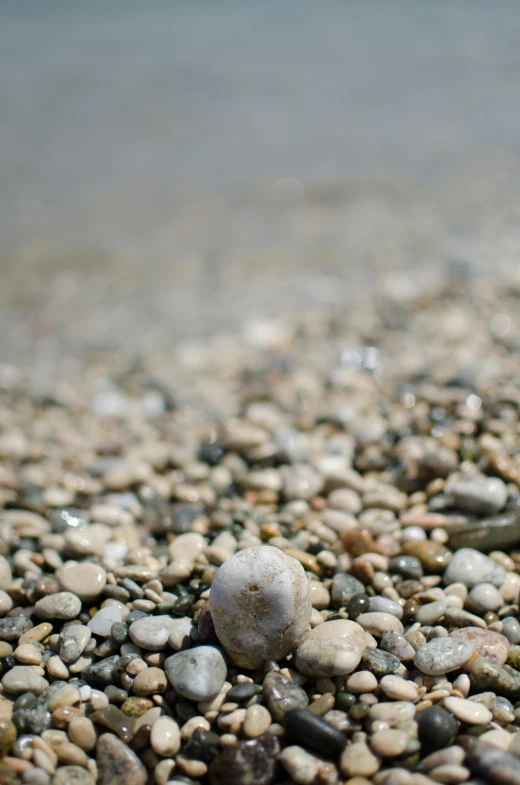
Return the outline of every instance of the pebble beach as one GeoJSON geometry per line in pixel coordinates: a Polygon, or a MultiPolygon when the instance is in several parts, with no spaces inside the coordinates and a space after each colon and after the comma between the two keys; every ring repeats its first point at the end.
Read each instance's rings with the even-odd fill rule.
{"type": "Polygon", "coordinates": [[[520,378],[518,365],[520,277],[514,273],[491,281],[473,277],[464,265],[454,265],[424,288],[405,286],[397,275],[342,312],[317,311],[252,323],[230,334],[181,345],[171,355],[149,352],[139,358],[94,351],[80,366],[41,385],[14,364],[0,366],[0,784],[5,785],[428,785],[515,785],[520,782],[520,378]]]}

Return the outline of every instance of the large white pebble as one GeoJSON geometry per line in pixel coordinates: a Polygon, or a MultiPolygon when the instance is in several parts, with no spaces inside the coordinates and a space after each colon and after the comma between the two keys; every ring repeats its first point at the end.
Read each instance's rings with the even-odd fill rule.
{"type": "Polygon", "coordinates": [[[302,566],[296,559],[271,546],[258,546],[241,550],[225,561],[219,569],[211,586],[209,601],[215,630],[220,642],[236,664],[243,668],[254,669],[261,667],[266,661],[282,659],[296,647],[309,627],[311,608],[309,582],[302,566]]]}

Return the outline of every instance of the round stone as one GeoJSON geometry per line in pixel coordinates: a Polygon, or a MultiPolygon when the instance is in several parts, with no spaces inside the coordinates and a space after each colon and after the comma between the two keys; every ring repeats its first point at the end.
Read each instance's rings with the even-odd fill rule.
{"type": "Polygon", "coordinates": [[[375,754],[384,758],[390,758],[397,757],[403,754],[406,750],[409,739],[408,734],[403,730],[387,728],[377,731],[370,737],[370,743],[372,750],[375,754]]]}
{"type": "Polygon", "coordinates": [[[457,734],[459,727],[453,715],[441,707],[435,705],[426,709],[419,714],[417,718],[418,734],[420,740],[425,750],[429,752],[447,747],[453,740],[457,734]]]}
{"type": "Polygon", "coordinates": [[[378,683],[376,677],[369,671],[359,671],[352,674],[347,681],[346,686],[347,691],[354,694],[358,694],[372,692],[377,689],[378,683]]]}
{"type": "Polygon", "coordinates": [[[467,627],[452,631],[449,637],[466,642],[474,652],[490,661],[499,665],[503,665],[506,661],[508,657],[510,649],[510,643],[508,639],[500,633],[487,629],[483,629],[476,627],[467,627]]]}
{"type": "Polygon", "coordinates": [[[497,611],[505,604],[502,595],[495,586],[490,583],[481,583],[474,586],[470,591],[467,600],[467,604],[470,609],[477,613],[483,614],[490,611],[497,611]]]}
{"type": "Polygon", "coordinates": [[[452,637],[440,637],[431,640],[417,650],[414,659],[414,663],[418,669],[425,674],[435,676],[445,674],[461,667],[471,658],[473,652],[469,644],[462,640],[459,640],[452,637]]]}
{"type": "Polygon", "coordinates": [[[157,616],[148,616],[138,619],[131,624],[129,628],[129,636],[132,642],[141,648],[147,650],[158,651],[166,648],[168,644],[168,639],[171,633],[178,625],[179,620],[166,615],[159,615],[157,616]]]}
{"type": "Polygon", "coordinates": [[[340,764],[341,771],[346,777],[350,779],[358,777],[364,778],[368,778],[375,774],[380,768],[380,763],[378,758],[374,755],[366,744],[361,742],[355,742],[348,747],[342,754],[340,764]]]}
{"type": "Polygon", "coordinates": [[[166,757],[170,757],[177,754],[181,745],[180,729],[177,723],[172,717],[166,716],[161,716],[156,721],[152,727],[150,738],[150,743],[153,750],[159,755],[166,757]]]}
{"type": "Polygon", "coordinates": [[[309,632],[297,649],[295,655],[295,665],[300,672],[308,676],[318,677],[325,677],[346,675],[352,672],[358,666],[366,646],[366,638],[362,627],[355,622],[347,620],[334,620],[320,624],[309,632]]]}
{"type": "Polygon", "coordinates": [[[406,680],[398,676],[390,675],[386,675],[381,679],[380,686],[385,695],[393,700],[402,701],[408,701],[415,702],[418,697],[418,688],[415,682],[406,680]]]}
{"type": "Polygon", "coordinates": [[[218,648],[210,646],[202,646],[179,652],[166,659],[165,664],[165,670],[170,683],[177,692],[184,697],[197,702],[208,700],[219,693],[225,681],[227,670],[225,660],[218,648]]]}
{"type": "Polygon", "coordinates": [[[34,611],[36,616],[42,619],[71,620],[77,617],[81,610],[81,600],[73,593],[66,591],[45,596],[36,602],[34,611]]]}
{"type": "Polygon", "coordinates": [[[143,670],[135,676],[132,685],[132,689],[134,694],[141,697],[160,693],[164,692],[167,686],[167,681],[164,671],[157,667],[150,667],[143,670]]]}
{"type": "Polygon", "coordinates": [[[395,630],[399,632],[403,632],[403,626],[401,622],[396,616],[389,613],[381,612],[370,612],[359,615],[356,620],[358,624],[362,626],[364,630],[377,637],[381,637],[387,630],[395,630]]]}
{"type": "MultiPolygon", "coordinates": [[[[263,706],[259,704],[255,704],[247,708],[243,728],[244,735],[248,738],[257,738],[267,731],[272,722],[272,718],[268,710],[263,706]]],[[[229,699],[229,692],[228,694],[228,701],[229,699]]]]}
{"type": "Polygon", "coordinates": [[[29,666],[14,666],[2,677],[2,686],[6,692],[18,694],[21,693],[32,692],[38,696],[48,686],[48,682],[40,676],[29,666]]]}
{"type": "Polygon", "coordinates": [[[484,516],[496,514],[505,506],[508,496],[507,486],[501,479],[494,477],[477,477],[468,479],[460,479],[450,486],[448,492],[452,497],[456,506],[480,516],[484,516]]]}
{"type": "Polygon", "coordinates": [[[89,603],[94,601],[101,593],[106,584],[107,578],[107,574],[104,568],[94,563],[88,562],[67,561],[56,571],[56,577],[60,586],[64,591],[73,593],[83,602],[89,603]]]}
{"type": "Polygon", "coordinates": [[[251,669],[259,668],[268,660],[280,660],[296,647],[309,627],[311,608],[309,582],[302,566],[296,559],[271,546],[260,546],[243,549],[225,561],[219,569],[211,585],[209,601],[213,622],[218,639],[235,663],[241,667],[251,669]]]}
{"type": "Polygon", "coordinates": [[[485,725],[491,722],[493,718],[492,712],[484,705],[475,701],[452,696],[444,699],[444,708],[449,711],[460,721],[468,724],[485,725]]]}
{"type": "Polygon", "coordinates": [[[490,583],[496,587],[500,587],[506,578],[506,570],[500,565],[484,554],[472,548],[462,548],[455,552],[444,574],[444,583],[448,585],[455,583],[464,583],[469,589],[480,583],[490,583]]]}

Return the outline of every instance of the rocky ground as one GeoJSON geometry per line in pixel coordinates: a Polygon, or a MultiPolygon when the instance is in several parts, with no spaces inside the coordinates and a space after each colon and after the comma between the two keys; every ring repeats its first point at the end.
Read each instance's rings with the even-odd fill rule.
{"type": "Polygon", "coordinates": [[[259,322],[234,335],[182,346],[173,357],[151,351],[134,362],[109,352],[93,353],[80,364],[68,363],[53,379],[33,376],[11,364],[0,367],[0,782],[4,785],[204,785],[337,785],[423,785],[471,782],[512,785],[520,782],[520,459],[519,280],[513,276],[497,282],[473,280],[464,266],[458,266],[417,294],[398,276],[383,291],[339,314],[309,313],[296,320],[259,322]]]}

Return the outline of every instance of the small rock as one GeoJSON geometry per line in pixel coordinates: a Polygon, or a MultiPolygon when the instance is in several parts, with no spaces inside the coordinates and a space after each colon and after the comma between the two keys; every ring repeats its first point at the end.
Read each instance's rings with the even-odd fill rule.
{"type": "Polygon", "coordinates": [[[350,599],[357,594],[363,594],[365,591],[365,586],[355,577],[347,573],[339,573],[334,574],[330,591],[331,597],[331,604],[333,608],[338,609],[346,606],[350,599]]]}
{"type": "Polygon", "coordinates": [[[163,670],[157,667],[149,667],[137,674],[134,679],[132,685],[132,689],[135,695],[140,697],[162,693],[167,689],[167,682],[165,674],[163,670]]]}
{"type": "Polygon", "coordinates": [[[157,616],[148,616],[138,619],[131,624],[129,628],[129,636],[133,643],[143,649],[157,651],[167,648],[169,635],[176,627],[178,620],[166,615],[159,615],[157,616]]]}
{"type": "Polygon", "coordinates": [[[435,705],[426,709],[419,714],[417,718],[418,732],[419,739],[426,751],[438,750],[448,746],[453,740],[457,734],[459,727],[453,715],[441,707],[435,705]]]}
{"type": "Polygon", "coordinates": [[[342,754],[340,762],[340,767],[341,771],[346,777],[351,778],[357,777],[368,778],[374,775],[380,769],[380,761],[371,751],[365,743],[355,742],[348,747],[342,754]]]}
{"type": "Polygon", "coordinates": [[[292,781],[298,785],[313,785],[318,782],[324,785],[335,785],[338,781],[336,767],[332,764],[307,752],[299,746],[293,745],[285,748],[279,756],[279,761],[288,773],[292,781]]]}
{"type": "Polygon", "coordinates": [[[116,623],[120,623],[122,620],[121,610],[115,606],[106,606],[98,611],[93,618],[91,618],[87,625],[93,634],[105,637],[110,637],[112,625],[116,623]]]}
{"type": "Polygon", "coordinates": [[[81,610],[81,600],[74,594],[70,592],[59,592],[45,596],[36,602],[34,612],[37,617],[44,619],[49,619],[68,620],[75,619],[79,614],[81,610]]]}
{"type": "Polygon", "coordinates": [[[376,648],[366,647],[362,656],[362,664],[375,675],[380,677],[395,672],[400,666],[400,661],[398,657],[386,651],[376,648]]]}
{"type": "Polygon", "coordinates": [[[506,577],[506,570],[500,565],[484,554],[471,548],[463,548],[456,551],[444,574],[444,583],[448,585],[459,582],[471,588],[480,583],[490,583],[494,586],[500,588],[506,577]]]}
{"type": "Polygon", "coordinates": [[[470,672],[470,678],[472,686],[476,689],[484,690],[488,690],[500,695],[504,695],[514,701],[520,700],[520,672],[506,664],[501,666],[492,662],[488,659],[480,656],[472,665],[470,672]]]}
{"type": "Polygon", "coordinates": [[[21,636],[32,628],[33,624],[29,619],[24,616],[14,616],[0,619],[0,641],[11,643],[17,642],[21,636]]]}
{"type": "Polygon", "coordinates": [[[96,753],[96,759],[98,771],[98,785],[145,785],[147,778],[146,770],[136,754],[122,741],[113,734],[107,733],[99,736],[96,753]]]}
{"type": "Polygon", "coordinates": [[[468,595],[467,604],[470,609],[477,613],[483,614],[490,611],[497,611],[505,604],[501,594],[495,586],[489,583],[479,583],[472,588],[468,595]]]}
{"type": "Polygon", "coordinates": [[[483,776],[491,782],[497,785],[520,785],[520,768],[517,757],[508,753],[497,747],[484,741],[479,740],[468,750],[466,758],[466,763],[474,774],[479,777],[483,776]]]}
{"type": "Polygon", "coordinates": [[[29,666],[14,666],[2,677],[2,685],[5,691],[9,693],[19,694],[20,693],[31,692],[38,696],[48,686],[48,682],[40,676],[29,666]]]}
{"type": "Polygon", "coordinates": [[[418,688],[415,682],[406,680],[398,676],[387,675],[381,679],[380,686],[385,695],[393,700],[402,701],[410,701],[415,702],[418,697],[418,688]]]}
{"type": "Polygon", "coordinates": [[[227,670],[224,658],[217,648],[209,646],[202,646],[179,652],[166,659],[165,670],[169,680],[176,691],[184,697],[197,702],[208,700],[219,693],[225,681],[227,670]]]}
{"type": "Polygon", "coordinates": [[[449,489],[449,493],[452,497],[456,506],[480,516],[493,515],[501,511],[507,502],[508,493],[506,484],[500,479],[496,477],[477,477],[469,479],[461,479],[452,484],[449,489]]]}
{"type": "Polygon", "coordinates": [[[267,698],[269,710],[276,721],[280,722],[286,714],[290,711],[298,708],[303,709],[307,707],[308,703],[308,697],[305,691],[298,685],[279,671],[273,670],[265,676],[262,687],[264,696],[267,698]]]}
{"type": "Polygon", "coordinates": [[[344,675],[351,673],[358,665],[366,646],[366,638],[362,627],[355,622],[347,620],[336,620],[320,624],[308,633],[296,651],[295,656],[295,665],[300,672],[308,676],[321,677],[344,675]]]}
{"type": "Polygon", "coordinates": [[[68,561],[56,571],[56,577],[62,589],[77,596],[83,602],[90,603],[94,601],[101,593],[106,584],[107,574],[104,568],[97,564],[89,562],[84,562],[68,561]]]}
{"type": "Polygon", "coordinates": [[[466,627],[452,631],[449,637],[464,641],[471,647],[472,651],[494,663],[501,665],[505,663],[508,657],[510,649],[510,644],[507,638],[500,633],[491,630],[474,627],[466,627]]]}
{"type": "Polygon", "coordinates": [[[396,617],[388,613],[372,612],[359,615],[356,621],[365,630],[376,637],[381,637],[387,630],[395,630],[399,632],[403,632],[403,626],[400,620],[396,617]]]}
{"type": "Polygon", "coordinates": [[[95,785],[95,781],[92,775],[83,767],[76,765],[66,765],[58,768],[52,778],[51,785],[95,785]]]}
{"type": "Polygon", "coordinates": [[[414,659],[414,663],[419,670],[428,675],[441,675],[456,670],[466,663],[471,657],[473,652],[469,644],[462,640],[458,640],[452,637],[442,637],[433,639],[417,650],[414,659]]]}
{"type": "MultiPolygon", "coordinates": [[[[272,718],[268,710],[263,706],[259,704],[255,704],[247,708],[243,728],[244,735],[248,738],[257,738],[267,731],[272,722],[272,718]]],[[[227,698],[229,701],[229,692],[227,698]]]]}
{"type": "Polygon", "coordinates": [[[415,650],[408,640],[404,637],[403,633],[393,630],[384,631],[381,641],[381,649],[393,655],[401,661],[407,661],[412,659],[415,655],[415,650]]]}
{"type": "Polygon", "coordinates": [[[289,742],[296,743],[328,757],[337,758],[342,752],[346,745],[346,739],[343,733],[319,716],[305,709],[296,709],[285,714],[285,723],[286,735],[289,742]]]}
{"type": "Polygon", "coordinates": [[[209,767],[209,775],[210,785],[225,785],[229,783],[236,785],[273,785],[276,771],[276,762],[279,751],[279,743],[273,735],[266,734],[260,738],[237,742],[231,746],[226,747],[218,754],[209,767]]]}
{"type": "Polygon", "coordinates": [[[409,739],[408,735],[405,731],[397,729],[391,729],[390,728],[377,731],[370,737],[370,745],[374,753],[379,756],[385,758],[393,758],[402,755],[406,750],[409,739]]]}
{"type": "Polygon", "coordinates": [[[159,755],[166,757],[171,757],[177,754],[181,745],[180,730],[178,725],[172,717],[166,716],[162,716],[154,723],[150,737],[150,743],[153,750],[159,755]]]}
{"type": "Polygon", "coordinates": [[[520,621],[514,617],[506,617],[502,622],[502,634],[508,639],[511,644],[520,644],[520,621]]]}
{"type": "Polygon", "coordinates": [[[91,637],[91,632],[90,628],[84,625],[69,625],[61,632],[60,637],[61,646],[60,649],[60,656],[63,661],[67,663],[72,663],[79,659],[91,637]]]}
{"type": "Polygon", "coordinates": [[[168,638],[168,643],[170,647],[177,651],[187,648],[191,645],[191,633],[193,626],[193,620],[189,617],[182,617],[180,618],[172,619],[171,629],[168,638]]]}
{"type": "Polygon", "coordinates": [[[311,614],[311,603],[309,583],[302,566],[298,561],[272,546],[260,546],[242,550],[226,560],[219,569],[211,586],[209,600],[213,622],[219,641],[235,663],[241,667],[252,669],[260,667],[269,659],[280,660],[296,647],[308,628],[311,614]]]}
{"type": "Polygon", "coordinates": [[[492,712],[487,709],[484,705],[478,702],[456,697],[447,697],[444,701],[444,707],[453,714],[458,719],[462,722],[469,724],[485,725],[491,722],[493,718],[492,712]]]}

